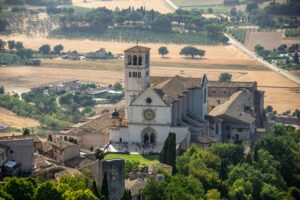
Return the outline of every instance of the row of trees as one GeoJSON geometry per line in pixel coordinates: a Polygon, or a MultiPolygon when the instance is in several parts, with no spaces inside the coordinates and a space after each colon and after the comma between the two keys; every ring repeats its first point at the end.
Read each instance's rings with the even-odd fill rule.
{"type": "Polygon", "coordinates": [[[300,198],[300,190],[298,187],[300,184],[299,174],[300,170],[300,150],[298,144],[300,137],[300,132],[290,127],[276,126],[274,132],[267,135],[251,146],[244,144],[236,144],[228,143],[211,145],[207,151],[195,146],[190,147],[185,153],[176,159],[176,174],[172,176],[165,172],[165,180],[159,181],[152,179],[148,182],[145,188],[142,192],[144,198],[148,200],[184,200],[197,199],[218,200],[224,199],[241,200],[248,200],[252,199],[263,200],[279,200],[284,199],[291,200],[300,198]]]}

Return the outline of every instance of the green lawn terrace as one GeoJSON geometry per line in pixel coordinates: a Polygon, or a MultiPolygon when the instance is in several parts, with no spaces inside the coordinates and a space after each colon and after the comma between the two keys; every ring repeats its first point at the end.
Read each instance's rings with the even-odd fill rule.
{"type": "Polygon", "coordinates": [[[159,155],[157,154],[135,154],[117,153],[109,153],[105,155],[104,160],[119,159],[123,159],[126,161],[137,162],[141,165],[151,165],[157,163],[159,163],[159,155]]]}

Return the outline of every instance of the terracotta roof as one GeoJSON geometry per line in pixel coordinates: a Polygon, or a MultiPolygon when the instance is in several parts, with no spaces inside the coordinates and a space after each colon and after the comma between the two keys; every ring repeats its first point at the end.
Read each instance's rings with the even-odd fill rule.
{"type": "Polygon", "coordinates": [[[247,124],[251,124],[255,119],[255,118],[251,116],[251,114],[244,112],[244,106],[251,94],[251,92],[247,90],[241,90],[239,91],[234,93],[229,99],[229,100],[224,103],[217,106],[209,112],[209,115],[217,117],[226,118],[239,121],[247,124]]]}
{"type": "Polygon", "coordinates": [[[245,88],[249,88],[249,89],[254,87],[255,88],[257,87],[257,83],[255,82],[244,82],[228,81],[229,82],[225,81],[208,81],[208,87],[232,87],[236,88],[234,87],[245,88]]]}
{"type": "Polygon", "coordinates": [[[146,47],[136,45],[136,46],[130,48],[124,51],[125,52],[132,52],[145,53],[149,51],[151,49],[146,47]]]}
{"type": "Polygon", "coordinates": [[[175,77],[163,80],[163,81],[152,85],[152,88],[162,97],[165,95],[172,97],[172,100],[178,100],[178,96],[182,95],[184,92],[191,88],[197,87],[201,87],[201,79],[187,78],[179,76],[175,76],[175,77]]]}
{"type": "Polygon", "coordinates": [[[77,145],[76,145],[70,142],[64,141],[58,141],[54,142],[51,142],[52,145],[63,150],[64,149],[65,149],[71,146],[79,146],[77,145]]]}

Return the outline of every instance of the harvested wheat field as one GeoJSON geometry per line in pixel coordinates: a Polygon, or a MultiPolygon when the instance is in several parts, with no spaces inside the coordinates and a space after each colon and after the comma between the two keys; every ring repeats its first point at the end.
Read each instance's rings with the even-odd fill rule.
{"type": "MultiPolygon", "coordinates": [[[[123,73],[122,64],[113,64],[108,67],[109,63],[103,67],[93,66],[93,63],[88,65],[82,65],[73,69],[68,66],[56,65],[50,66],[51,62],[47,64],[51,67],[4,67],[0,68],[0,81],[9,91],[22,92],[27,90],[32,87],[56,82],[64,80],[77,79],[86,82],[94,82],[102,85],[106,85],[117,82],[123,83],[124,78],[123,73]]],[[[266,91],[265,96],[265,105],[271,105],[279,112],[283,112],[287,110],[294,110],[300,107],[300,86],[288,80],[272,71],[239,70],[233,69],[218,69],[206,67],[200,68],[186,67],[175,66],[177,67],[164,66],[163,63],[157,63],[151,67],[151,75],[158,76],[162,76],[166,75],[171,76],[179,75],[189,77],[201,77],[205,74],[207,74],[209,80],[217,80],[221,72],[227,72],[233,74],[233,81],[257,81],[260,89],[266,91]]]]}
{"type": "Polygon", "coordinates": [[[72,1],[74,6],[90,8],[106,7],[108,9],[114,10],[117,8],[121,9],[125,9],[129,7],[130,6],[136,8],[144,7],[148,10],[154,9],[152,10],[158,11],[162,13],[169,13],[175,11],[167,3],[165,0],[74,0],[72,1]]]}
{"type": "Polygon", "coordinates": [[[0,107],[0,123],[2,123],[8,125],[12,127],[21,128],[30,128],[39,126],[39,122],[30,118],[26,118],[24,117],[18,116],[14,113],[4,108],[0,107]]]}
{"type": "MultiPolygon", "coordinates": [[[[175,62],[212,64],[237,65],[249,65],[260,66],[260,63],[254,60],[242,52],[233,45],[221,46],[207,46],[193,45],[206,51],[206,56],[202,59],[186,59],[179,55],[180,50],[186,45],[166,44],[140,43],[140,45],[146,46],[151,48],[151,57],[152,61],[175,62]],[[158,48],[162,46],[166,46],[170,52],[166,58],[162,58],[158,53],[158,48]]],[[[102,41],[82,40],[52,39],[40,37],[29,38],[25,36],[20,35],[18,36],[1,36],[0,38],[5,41],[12,40],[19,41],[23,42],[26,48],[31,48],[37,51],[41,45],[48,44],[53,48],[56,44],[62,44],[64,47],[64,51],[70,51],[87,52],[99,50],[100,48],[104,48],[114,54],[123,54],[123,51],[131,47],[137,43],[117,42],[102,41]]]]}
{"type": "Polygon", "coordinates": [[[254,50],[255,46],[259,44],[260,45],[264,47],[265,49],[270,50],[277,49],[282,43],[282,33],[274,31],[260,31],[262,32],[254,31],[248,31],[246,35],[245,41],[245,45],[248,49],[253,50],[254,50]]]}

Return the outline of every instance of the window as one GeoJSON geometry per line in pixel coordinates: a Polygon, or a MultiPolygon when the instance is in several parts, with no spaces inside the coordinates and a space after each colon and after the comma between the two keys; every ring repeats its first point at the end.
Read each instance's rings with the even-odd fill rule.
{"type": "Polygon", "coordinates": [[[133,57],[133,65],[137,65],[137,56],[135,54],[133,57]]]}
{"type": "Polygon", "coordinates": [[[207,90],[208,89],[204,88],[204,98],[203,96],[204,100],[204,103],[208,102],[207,101],[207,90]]]}
{"type": "Polygon", "coordinates": [[[223,90],[223,93],[226,94],[226,90],[223,90]]]}
{"type": "Polygon", "coordinates": [[[147,103],[150,104],[151,104],[152,100],[149,96],[146,100],[147,103]]]}
{"type": "Polygon", "coordinates": [[[13,150],[10,150],[10,154],[13,154],[14,153],[13,150]]]}
{"type": "Polygon", "coordinates": [[[146,64],[149,64],[149,54],[146,54],[146,64]]]}
{"type": "Polygon", "coordinates": [[[138,78],[141,78],[141,72],[138,72],[138,78]]]}
{"type": "Polygon", "coordinates": [[[137,72],[133,72],[133,77],[137,77],[137,72]]]}
{"type": "Polygon", "coordinates": [[[238,128],[237,131],[239,132],[243,132],[243,128],[238,128]]]}
{"type": "Polygon", "coordinates": [[[138,59],[138,65],[142,65],[142,56],[139,56],[138,59]]]}
{"type": "Polygon", "coordinates": [[[128,65],[131,65],[132,63],[132,58],[130,54],[128,57],[128,65]]]}
{"type": "Polygon", "coordinates": [[[246,111],[250,111],[251,109],[251,107],[249,106],[245,106],[244,109],[246,111]]]}
{"type": "Polygon", "coordinates": [[[129,72],[129,77],[132,77],[132,72],[129,72]]]}
{"type": "Polygon", "coordinates": [[[215,94],[217,92],[214,90],[212,90],[212,94],[215,94]]]}

